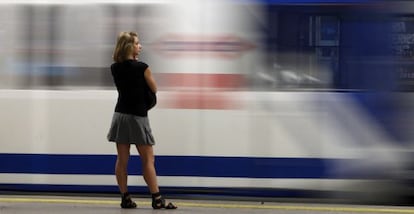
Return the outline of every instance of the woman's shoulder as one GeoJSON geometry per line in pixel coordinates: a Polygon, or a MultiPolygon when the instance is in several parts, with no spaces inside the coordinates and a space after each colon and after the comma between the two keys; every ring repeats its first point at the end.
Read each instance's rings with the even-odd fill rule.
{"type": "Polygon", "coordinates": [[[113,68],[123,66],[121,65],[125,62],[113,62],[110,67],[113,68]]]}
{"type": "Polygon", "coordinates": [[[133,60],[125,60],[127,61],[119,62],[115,62],[111,64],[111,70],[125,69],[132,68],[138,68],[144,70],[145,70],[149,67],[147,63],[141,61],[133,60]]]}
{"type": "Polygon", "coordinates": [[[150,66],[146,63],[142,61],[135,61],[135,65],[141,67],[145,69],[150,66]]]}
{"type": "Polygon", "coordinates": [[[119,67],[120,62],[119,64],[119,62],[115,62],[111,64],[110,67],[112,71],[117,70],[119,67]]]}

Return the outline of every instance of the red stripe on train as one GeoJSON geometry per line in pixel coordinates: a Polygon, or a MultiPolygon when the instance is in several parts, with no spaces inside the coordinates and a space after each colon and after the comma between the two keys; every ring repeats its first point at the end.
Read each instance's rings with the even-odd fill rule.
{"type": "Polygon", "coordinates": [[[242,104],[240,99],[231,94],[225,92],[201,91],[196,92],[186,91],[178,91],[176,92],[169,92],[164,96],[160,103],[160,107],[178,109],[204,109],[223,110],[238,109],[242,108],[242,104]]]}
{"type": "Polygon", "coordinates": [[[199,88],[224,89],[238,89],[245,86],[246,82],[244,75],[240,74],[214,74],[192,73],[155,73],[155,78],[160,88],[167,87],[169,88],[174,87],[180,88],[184,87],[199,88]]]}
{"type": "Polygon", "coordinates": [[[167,95],[160,100],[160,107],[179,109],[241,109],[241,101],[230,92],[233,91],[237,91],[243,88],[246,84],[245,76],[241,74],[221,74],[189,73],[158,73],[154,75],[161,91],[167,91],[167,95]]]}

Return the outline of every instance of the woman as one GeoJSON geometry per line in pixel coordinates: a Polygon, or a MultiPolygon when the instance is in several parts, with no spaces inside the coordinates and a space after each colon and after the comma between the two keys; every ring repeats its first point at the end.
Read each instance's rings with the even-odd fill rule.
{"type": "Polygon", "coordinates": [[[171,203],[166,204],[164,198],[161,196],[157,182],[154,160],[153,146],[155,142],[152,135],[147,115],[148,109],[151,107],[146,96],[149,90],[156,94],[157,87],[148,65],[136,60],[142,48],[139,42],[137,33],[133,32],[121,32],[118,37],[113,56],[114,63],[111,66],[111,71],[118,93],[118,98],[114,113],[110,130],[108,134],[108,141],[116,143],[117,153],[117,159],[115,167],[116,178],[121,194],[122,199],[120,204],[122,208],[136,208],[136,203],[132,200],[127,188],[127,167],[130,154],[130,145],[134,144],[138,151],[142,164],[143,177],[147,185],[152,196],[152,207],[155,209],[176,209],[177,207],[171,203]]]}

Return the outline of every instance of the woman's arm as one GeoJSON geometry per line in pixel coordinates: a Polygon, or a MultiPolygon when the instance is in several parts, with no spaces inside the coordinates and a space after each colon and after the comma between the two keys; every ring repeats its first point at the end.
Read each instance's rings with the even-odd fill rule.
{"type": "Polygon", "coordinates": [[[151,69],[147,68],[144,73],[144,76],[147,83],[150,89],[155,93],[157,92],[157,86],[155,81],[152,75],[151,69]]]}

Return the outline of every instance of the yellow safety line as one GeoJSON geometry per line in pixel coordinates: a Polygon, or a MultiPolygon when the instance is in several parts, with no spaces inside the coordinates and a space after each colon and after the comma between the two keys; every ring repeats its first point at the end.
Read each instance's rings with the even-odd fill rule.
{"type": "MultiPolygon", "coordinates": [[[[188,207],[211,208],[219,208],[242,209],[262,209],[285,210],[292,211],[296,210],[309,211],[337,212],[346,212],[369,213],[409,213],[414,214],[414,208],[401,208],[369,207],[352,207],[328,206],[330,205],[324,206],[298,205],[269,205],[239,204],[235,204],[230,202],[226,204],[216,203],[199,203],[181,202],[177,202],[176,205],[180,207],[188,207]]],[[[12,197],[10,198],[0,198],[0,202],[17,203],[45,203],[78,204],[86,204],[109,205],[118,205],[120,201],[108,200],[98,200],[76,199],[47,198],[18,198],[12,197]]],[[[138,205],[150,205],[150,202],[137,202],[138,205]]]]}

